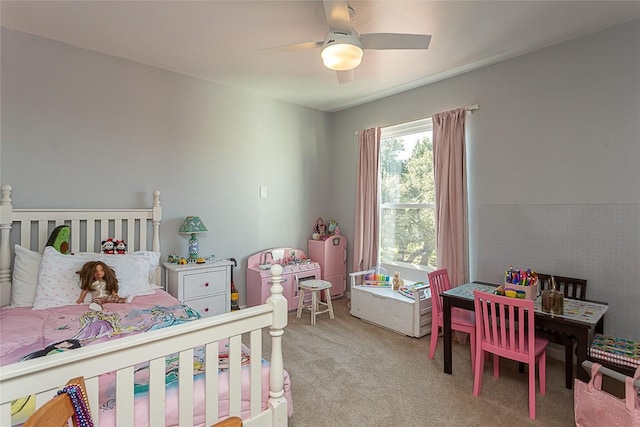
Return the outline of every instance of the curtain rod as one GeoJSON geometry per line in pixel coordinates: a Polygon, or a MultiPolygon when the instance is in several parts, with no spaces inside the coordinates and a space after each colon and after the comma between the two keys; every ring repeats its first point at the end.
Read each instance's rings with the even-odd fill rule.
{"type": "MultiPolygon", "coordinates": [[[[468,114],[473,114],[474,111],[479,109],[479,104],[475,104],[465,107],[468,114]]],[[[356,137],[357,136],[359,132],[355,132],[356,137]]],[[[394,126],[392,125],[387,125],[390,126],[394,126]]]]}
{"type": "MultiPolygon", "coordinates": [[[[627,376],[603,366],[601,366],[598,370],[600,373],[624,383],[627,376]]],[[[582,362],[582,365],[590,375],[593,362],[586,360],[582,362]]],[[[640,380],[634,380],[634,387],[640,390],[640,380]]]]}

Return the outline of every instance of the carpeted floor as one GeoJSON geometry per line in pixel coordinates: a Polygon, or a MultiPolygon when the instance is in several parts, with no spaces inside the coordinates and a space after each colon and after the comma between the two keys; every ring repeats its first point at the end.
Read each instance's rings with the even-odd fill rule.
{"type": "Polygon", "coordinates": [[[294,313],[290,314],[283,341],[284,364],[291,377],[294,414],[288,422],[293,427],[352,426],[400,426],[404,427],[439,426],[515,426],[526,425],[549,426],[574,426],[573,392],[564,388],[564,368],[563,363],[547,358],[547,391],[546,396],[536,395],[537,421],[530,421],[528,413],[528,394],[527,375],[517,373],[517,362],[501,360],[501,377],[495,380],[492,375],[492,361],[487,362],[480,396],[474,398],[469,346],[453,342],[453,375],[443,374],[442,338],[440,337],[434,360],[428,360],[429,335],[419,339],[403,336],[367,323],[349,314],[348,299],[334,300],[335,320],[330,320],[327,314],[320,315],[316,326],[311,326],[309,312],[305,311],[301,319],[297,319],[294,313]]]}

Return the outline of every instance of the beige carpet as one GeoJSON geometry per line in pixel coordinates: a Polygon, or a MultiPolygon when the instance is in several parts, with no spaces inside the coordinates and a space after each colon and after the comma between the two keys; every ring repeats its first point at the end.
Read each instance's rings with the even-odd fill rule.
{"type": "MultiPolygon", "coordinates": [[[[443,374],[442,338],[440,336],[434,360],[428,360],[429,335],[419,339],[403,336],[372,325],[350,315],[347,298],[334,301],[335,319],[331,321],[327,314],[320,315],[316,326],[311,326],[309,312],[305,311],[301,319],[290,313],[283,340],[284,366],[291,376],[294,414],[288,422],[293,427],[352,426],[400,426],[404,427],[439,426],[573,426],[573,392],[564,388],[564,365],[560,362],[547,359],[547,392],[545,396],[536,395],[537,421],[530,421],[528,414],[528,396],[527,375],[517,373],[517,362],[501,360],[501,377],[495,380],[492,375],[492,361],[487,362],[480,397],[473,397],[473,378],[471,372],[469,346],[453,342],[453,375],[443,374]]],[[[270,342],[265,335],[265,345],[270,342]]]]}

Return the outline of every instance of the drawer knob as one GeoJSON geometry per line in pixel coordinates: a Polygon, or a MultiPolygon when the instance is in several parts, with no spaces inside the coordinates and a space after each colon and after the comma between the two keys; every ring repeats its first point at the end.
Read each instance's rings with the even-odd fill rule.
{"type": "Polygon", "coordinates": [[[209,283],[207,282],[205,282],[204,286],[207,287],[209,286],[209,283]]]}

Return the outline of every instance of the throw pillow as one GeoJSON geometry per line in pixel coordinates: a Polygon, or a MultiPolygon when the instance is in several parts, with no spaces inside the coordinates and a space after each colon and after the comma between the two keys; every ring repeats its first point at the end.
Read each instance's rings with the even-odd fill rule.
{"type": "Polygon", "coordinates": [[[42,256],[38,252],[32,251],[19,245],[15,245],[15,255],[13,267],[11,294],[11,307],[31,307],[34,301],[38,277],[39,268],[42,256]]]}

